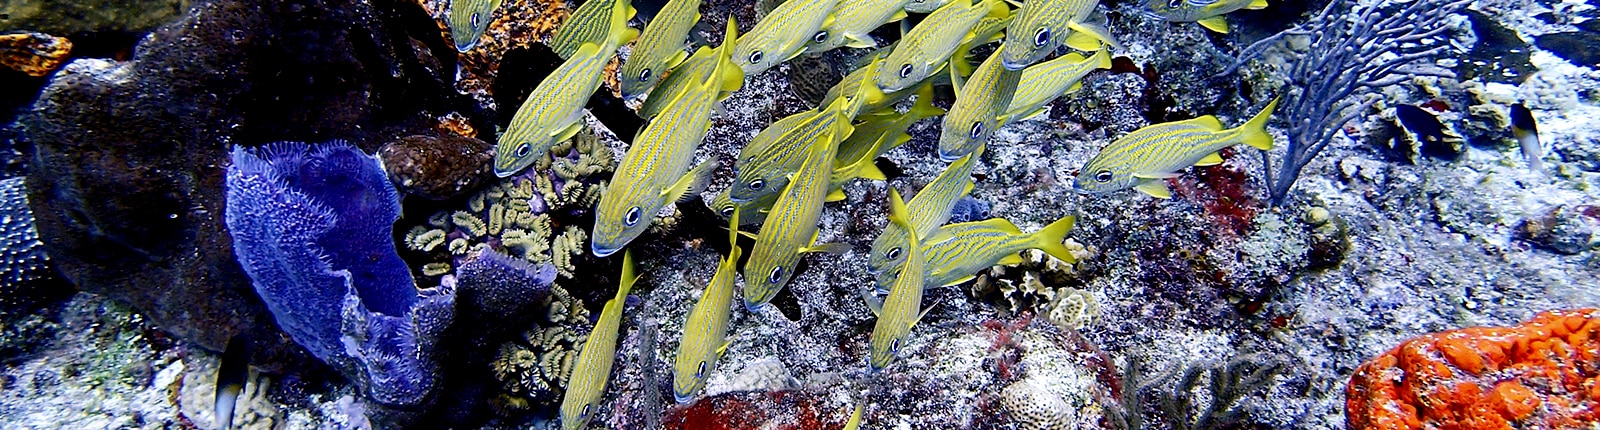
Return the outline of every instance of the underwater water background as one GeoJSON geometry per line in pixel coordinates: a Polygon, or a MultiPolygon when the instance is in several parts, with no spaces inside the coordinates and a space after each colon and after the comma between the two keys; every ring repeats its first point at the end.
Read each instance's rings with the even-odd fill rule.
{"type": "Polygon", "coordinates": [[[1597,0],[982,0],[50,0],[0,1],[0,428],[985,429],[1591,429],[1600,427],[1600,4],[1597,0]]]}

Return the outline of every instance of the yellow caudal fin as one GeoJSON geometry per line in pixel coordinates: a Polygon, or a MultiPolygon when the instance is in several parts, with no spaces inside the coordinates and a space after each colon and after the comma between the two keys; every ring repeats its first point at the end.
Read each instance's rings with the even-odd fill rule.
{"type": "Polygon", "coordinates": [[[1093,60],[1096,62],[1096,69],[1110,69],[1112,66],[1112,59],[1109,50],[1102,48],[1094,54],[1093,60]]]}
{"type": "Polygon", "coordinates": [[[618,3],[614,6],[613,12],[611,16],[611,30],[613,38],[609,41],[616,44],[610,48],[614,50],[636,39],[640,33],[638,30],[627,26],[627,22],[635,16],[636,10],[628,0],[617,0],[618,3]]]}
{"type": "Polygon", "coordinates": [[[1254,0],[1245,8],[1254,10],[1263,9],[1269,6],[1267,0],[1254,0]]]}
{"type": "Polygon", "coordinates": [[[738,245],[740,218],[742,210],[736,205],[734,211],[730,217],[729,231],[730,251],[726,261],[731,263],[736,262],[740,258],[741,250],[738,245]]]}
{"type": "Polygon", "coordinates": [[[612,300],[622,302],[630,292],[638,277],[634,263],[634,259],[631,255],[631,249],[624,251],[624,256],[618,292],[612,300]]]}
{"type": "Polygon", "coordinates": [[[1281,95],[1271,102],[1253,118],[1239,128],[1240,141],[1245,144],[1263,150],[1269,150],[1274,148],[1273,137],[1266,130],[1267,123],[1281,99],[1281,95]]]}
{"type": "Polygon", "coordinates": [[[1220,15],[1199,20],[1196,22],[1205,28],[1212,31],[1225,34],[1229,33],[1229,25],[1224,17],[1220,15]]]}
{"type": "Polygon", "coordinates": [[[723,43],[718,49],[716,53],[718,65],[714,74],[720,80],[720,88],[724,97],[728,94],[741,89],[745,78],[742,68],[732,61],[731,57],[738,35],[736,19],[730,15],[728,21],[723,43]]]}
{"type": "Polygon", "coordinates": [[[833,189],[826,195],[824,201],[827,202],[834,202],[846,200],[847,196],[842,189],[833,189]]]}
{"type": "Polygon", "coordinates": [[[1057,259],[1070,263],[1075,263],[1076,259],[1068,249],[1062,244],[1065,237],[1071,230],[1075,223],[1076,216],[1068,215],[1055,222],[1051,223],[1041,230],[1033,234],[1035,245],[1041,250],[1057,259]]]}
{"type": "Polygon", "coordinates": [[[889,187],[890,199],[890,208],[889,221],[907,230],[908,234],[915,235],[915,229],[910,223],[909,213],[904,201],[896,189],[889,187]]]}

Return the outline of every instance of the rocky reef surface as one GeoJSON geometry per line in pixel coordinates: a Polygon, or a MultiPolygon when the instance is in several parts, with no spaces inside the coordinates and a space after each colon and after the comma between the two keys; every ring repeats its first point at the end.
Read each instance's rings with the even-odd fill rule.
{"type": "MultiPolygon", "coordinates": [[[[1221,165],[1191,168],[1169,182],[1175,198],[1161,201],[1133,191],[1097,196],[1076,195],[1069,183],[1106,142],[1145,125],[1216,113],[1228,126],[1241,123],[1279,92],[1284,53],[1268,53],[1232,75],[1218,76],[1248,43],[1283,29],[1315,5],[1282,4],[1229,15],[1235,31],[1225,36],[1144,16],[1135,1],[1103,1],[1108,26],[1127,48],[1038,118],[1000,128],[974,170],[973,204],[1032,232],[1068,214],[1079,217],[1068,243],[1078,263],[1029,252],[1022,264],[987,269],[969,283],[929,290],[923,304],[932,306],[889,371],[868,376],[864,359],[874,316],[859,295],[872,285],[864,254],[886,222],[888,186],[911,195],[939,173],[936,120],[913,126],[910,141],[877,161],[889,182],[856,181],[823,213],[820,241],[849,244],[843,255],[811,255],[771,307],[733,310],[729,346],[698,402],[677,406],[669,395],[672,357],[687,314],[727,250],[725,223],[698,200],[678,204],[632,245],[642,277],[623,321],[616,370],[594,423],[607,428],[839,428],[857,402],[866,401],[863,428],[1286,428],[1346,428],[1347,385],[1362,363],[1422,334],[1476,326],[1513,327],[1551,310],[1600,306],[1600,73],[1591,59],[1600,11],[1591,4],[1478,0],[1448,22],[1453,78],[1419,77],[1391,85],[1302,172],[1287,204],[1269,206],[1262,160],[1253,148],[1224,151],[1221,165]],[[1400,104],[1424,106],[1459,137],[1453,162],[1414,154],[1393,143],[1410,139],[1391,108],[1400,104]],[[1530,108],[1549,152],[1545,172],[1530,171],[1508,129],[1511,103],[1530,108]]],[[[428,165],[429,156],[453,151],[487,163],[485,143],[556,60],[541,43],[571,6],[564,1],[507,0],[489,30],[507,38],[457,54],[442,23],[447,1],[215,1],[142,3],[183,10],[146,35],[128,58],[77,58],[50,77],[35,101],[0,103],[30,107],[0,134],[28,162],[27,199],[38,228],[39,245],[8,237],[0,315],[0,428],[217,428],[212,402],[220,349],[240,332],[254,339],[253,371],[233,419],[239,428],[365,428],[386,426],[362,387],[313,359],[281,332],[236,261],[223,221],[224,173],[231,145],[346,139],[367,153],[379,152],[405,200],[393,236],[419,288],[458,288],[457,319],[439,340],[439,385],[413,426],[549,428],[572,361],[601,303],[615,291],[617,264],[586,253],[591,209],[639,122],[605,89],[591,101],[586,131],[528,174],[496,180],[459,158],[428,165]],[[82,294],[37,275],[36,246],[82,294]]],[[[811,107],[863,52],[835,51],[754,74],[724,105],[697,157],[724,161],[704,199],[727,187],[738,150],[771,121],[811,107]]],[[[749,29],[766,3],[707,0],[692,41],[713,47],[730,13],[749,29]]],[[[0,209],[10,220],[22,199],[7,198],[0,209]]],[[[642,15],[661,5],[638,1],[642,15]]]]}

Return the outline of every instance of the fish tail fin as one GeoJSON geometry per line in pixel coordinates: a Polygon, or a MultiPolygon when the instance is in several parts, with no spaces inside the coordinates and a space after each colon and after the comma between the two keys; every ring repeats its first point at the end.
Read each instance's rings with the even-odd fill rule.
{"type": "Polygon", "coordinates": [[[735,18],[730,14],[723,42],[717,53],[718,60],[717,72],[713,75],[721,79],[720,88],[724,93],[730,93],[739,90],[742,86],[745,77],[742,68],[732,61],[732,53],[738,37],[738,30],[735,18]]]}
{"type": "Polygon", "coordinates": [[[612,300],[617,301],[620,303],[627,297],[638,277],[634,263],[634,259],[631,255],[631,248],[624,252],[622,267],[618,292],[612,300]]]}
{"type": "Polygon", "coordinates": [[[614,8],[611,17],[611,28],[614,44],[613,50],[635,40],[641,32],[628,26],[627,22],[633,18],[637,11],[628,1],[620,1],[614,8]]]}
{"type": "Polygon", "coordinates": [[[938,107],[933,104],[934,95],[933,84],[929,82],[922,85],[917,92],[915,102],[906,115],[914,121],[940,115],[947,112],[943,109],[938,107]]]}
{"type": "Polygon", "coordinates": [[[1240,140],[1245,144],[1263,150],[1271,150],[1274,146],[1272,135],[1266,132],[1266,125],[1281,99],[1281,95],[1271,102],[1259,113],[1240,128],[1240,140]]]}
{"type": "Polygon", "coordinates": [[[742,210],[735,205],[734,213],[730,216],[729,230],[730,250],[726,260],[731,264],[735,264],[740,257],[741,253],[741,249],[738,245],[740,219],[742,210]]]}
{"type": "Polygon", "coordinates": [[[1076,217],[1072,215],[1068,215],[1048,225],[1032,235],[1035,241],[1035,245],[1044,252],[1056,258],[1069,263],[1075,263],[1076,259],[1073,255],[1062,243],[1066,236],[1074,226],[1076,217]]]}
{"type": "Polygon", "coordinates": [[[1002,18],[1008,16],[1012,11],[1005,1],[1001,0],[984,0],[983,2],[987,10],[986,17],[1002,18]]]}
{"type": "Polygon", "coordinates": [[[1100,41],[1114,50],[1121,51],[1127,50],[1112,34],[1106,26],[1096,23],[1085,23],[1069,22],[1067,26],[1076,32],[1082,32],[1089,36],[1091,41],[1098,41],[1096,42],[1086,42],[1081,39],[1075,45],[1073,35],[1068,36],[1068,45],[1076,49],[1084,51],[1094,51],[1101,48],[1100,41]]]}
{"type": "Polygon", "coordinates": [[[1108,69],[1112,68],[1112,61],[1109,50],[1102,48],[1094,54],[1093,58],[1096,63],[1096,69],[1108,69]]]}
{"type": "MultiPolygon", "coordinates": [[[[890,201],[890,208],[889,221],[893,224],[897,225],[905,229],[910,236],[915,236],[916,232],[910,222],[910,217],[909,212],[904,201],[896,189],[889,187],[890,201]]],[[[915,237],[912,242],[916,242],[915,237]]]]}

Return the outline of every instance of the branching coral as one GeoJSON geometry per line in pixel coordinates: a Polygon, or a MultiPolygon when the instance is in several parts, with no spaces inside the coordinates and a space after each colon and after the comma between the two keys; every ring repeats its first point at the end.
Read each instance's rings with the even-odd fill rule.
{"type": "Polygon", "coordinates": [[[1230,428],[1243,418],[1243,411],[1238,406],[1238,402],[1246,396],[1271,386],[1275,376],[1285,370],[1286,364],[1265,354],[1241,354],[1233,357],[1223,364],[1197,363],[1186,368],[1172,392],[1156,391],[1160,408],[1175,430],[1230,428]],[[1204,406],[1196,403],[1195,389],[1202,387],[1206,389],[1204,406]],[[1201,379],[1202,374],[1208,375],[1207,379],[1201,379]]]}
{"type": "Polygon", "coordinates": [[[1354,373],[1346,390],[1346,419],[1350,429],[1410,429],[1435,428],[1484,429],[1526,428],[1585,428],[1600,420],[1600,309],[1543,312],[1517,327],[1481,327],[1447,331],[1416,337],[1362,364],[1354,373]]]}
{"type": "Polygon", "coordinates": [[[1285,204],[1290,189],[1303,168],[1319,153],[1328,146],[1350,121],[1367,114],[1378,98],[1361,96],[1366,92],[1407,81],[1416,76],[1454,76],[1449,70],[1419,67],[1418,63],[1436,56],[1451,48],[1444,38],[1451,29],[1445,18],[1464,9],[1471,0],[1419,0],[1407,3],[1333,0],[1309,21],[1253,44],[1240,54],[1240,62],[1222,74],[1230,74],[1245,62],[1282,43],[1306,39],[1305,50],[1294,54],[1298,59],[1289,67],[1288,76],[1292,88],[1281,111],[1288,126],[1288,144],[1275,177],[1269,154],[1262,152],[1272,204],[1285,204]]]}

